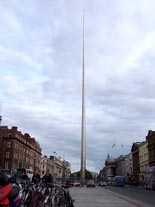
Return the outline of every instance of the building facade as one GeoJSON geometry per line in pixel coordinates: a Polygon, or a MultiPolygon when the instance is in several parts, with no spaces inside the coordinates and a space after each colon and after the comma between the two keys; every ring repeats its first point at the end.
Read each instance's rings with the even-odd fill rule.
{"type": "Polygon", "coordinates": [[[127,176],[131,176],[133,173],[133,164],[132,157],[132,153],[129,153],[129,154],[125,156],[125,175],[127,176]]]}
{"type": "Polygon", "coordinates": [[[116,159],[116,176],[126,176],[125,161],[125,156],[122,155],[116,159]]]}
{"type": "Polygon", "coordinates": [[[132,153],[133,168],[133,182],[134,184],[138,184],[139,182],[140,167],[139,156],[139,145],[142,143],[140,142],[135,142],[137,143],[133,143],[131,151],[132,153]]]}
{"type": "Polygon", "coordinates": [[[101,169],[98,178],[98,180],[103,181],[113,180],[113,177],[118,176],[125,176],[126,178],[126,180],[128,183],[131,176],[133,173],[133,166],[132,157],[132,153],[127,154],[129,155],[122,155],[117,158],[113,159],[112,159],[109,155],[105,162],[105,165],[102,170],[101,169]]]}
{"type": "Polygon", "coordinates": [[[116,174],[116,160],[114,159],[109,159],[105,161],[105,167],[106,175],[107,179],[109,179],[113,178],[116,174]]]}
{"type": "Polygon", "coordinates": [[[41,176],[43,176],[47,173],[51,174],[54,178],[69,178],[71,173],[71,166],[69,162],[62,159],[58,158],[55,156],[49,156],[51,157],[44,156],[43,158],[42,156],[40,168],[41,168],[41,176]]]}
{"type": "Polygon", "coordinates": [[[40,170],[41,150],[41,148],[37,141],[32,137],[28,134],[23,134],[19,131],[17,127],[13,127],[10,129],[6,126],[0,126],[0,144],[1,148],[0,155],[0,168],[14,170],[12,169],[23,168],[27,168],[31,169],[35,172],[39,172],[40,170]]]}
{"type": "Polygon", "coordinates": [[[41,159],[40,168],[40,174],[42,178],[46,173],[48,168],[48,157],[47,156],[43,156],[41,159]]]}
{"type": "Polygon", "coordinates": [[[148,145],[148,141],[144,141],[146,142],[142,142],[139,146],[139,155],[140,171],[140,182],[143,183],[144,183],[144,179],[148,171],[149,167],[149,156],[148,145]]]}
{"type": "Polygon", "coordinates": [[[148,143],[148,153],[149,155],[148,154],[149,158],[149,165],[150,167],[154,167],[155,165],[155,131],[149,130],[148,135],[147,134],[146,139],[148,143]]]}
{"type": "Polygon", "coordinates": [[[63,171],[64,169],[63,160],[60,159],[56,157],[54,157],[54,177],[61,178],[63,177],[63,171]]]}
{"type": "Polygon", "coordinates": [[[69,162],[64,160],[63,163],[63,177],[68,178],[70,177],[71,173],[71,164],[69,162]]]}

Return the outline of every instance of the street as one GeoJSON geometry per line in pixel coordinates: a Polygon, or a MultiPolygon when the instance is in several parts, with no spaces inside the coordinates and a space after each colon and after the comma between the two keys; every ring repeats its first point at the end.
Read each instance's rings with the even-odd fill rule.
{"type": "Polygon", "coordinates": [[[124,187],[106,187],[113,192],[117,193],[121,195],[128,196],[129,198],[137,200],[148,204],[152,206],[154,206],[155,202],[155,191],[147,191],[141,187],[137,187],[128,186],[124,187]]]}
{"type": "MultiPolygon", "coordinates": [[[[74,188],[70,189],[70,192],[72,197],[75,201],[74,205],[76,206],[74,207],[153,207],[154,205],[148,202],[144,203],[143,199],[136,199],[135,196],[126,196],[128,195],[121,192],[123,192],[123,188],[122,191],[118,188],[119,189],[99,188],[101,187],[91,188],[87,188],[83,187],[85,188],[74,188]]],[[[153,193],[152,195],[152,200],[153,198],[153,193]]],[[[145,197],[148,195],[147,193],[145,197]]]]}

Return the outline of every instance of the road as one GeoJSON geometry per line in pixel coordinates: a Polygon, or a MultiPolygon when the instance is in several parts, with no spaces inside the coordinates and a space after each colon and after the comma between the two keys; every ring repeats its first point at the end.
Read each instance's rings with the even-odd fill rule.
{"type": "Polygon", "coordinates": [[[75,201],[74,205],[76,206],[74,207],[152,207],[155,205],[150,205],[146,203],[145,203],[139,199],[140,200],[135,199],[135,197],[125,195],[124,193],[121,193],[122,191],[118,189],[112,189],[96,187],[97,188],[88,188],[85,187],[81,188],[71,188],[70,191],[72,197],[75,201]]]}
{"type": "Polygon", "coordinates": [[[117,193],[121,195],[128,196],[129,198],[137,200],[142,202],[145,203],[149,204],[151,206],[155,206],[155,191],[146,191],[145,189],[138,187],[126,186],[128,187],[106,187],[113,192],[117,193]]]}

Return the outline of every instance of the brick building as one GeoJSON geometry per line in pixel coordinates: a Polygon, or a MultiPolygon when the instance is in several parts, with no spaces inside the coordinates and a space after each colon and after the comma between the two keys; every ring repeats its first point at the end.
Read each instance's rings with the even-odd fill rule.
{"type": "Polygon", "coordinates": [[[30,168],[34,170],[32,171],[39,172],[40,168],[41,150],[40,146],[36,140],[28,134],[22,134],[21,130],[20,132],[17,127],[13,127],[10,129],[6,126],[0,126],[0,144],[1,148],[0,153],[0,168],[7,169],[27,168],[30,168]]]}
{"type": "Polygon", "coordinates": [[[135,142],[137,143],[133,143],[131,151],[132,152],[132,156],[133,170],[133,182],[136,184],[140,183],[139,182],[140,167],[139,152],[139,144],[140,146],[141,142],[135,142]]]}
{"type": "Polygon", "coordinates": [[[149,163],[150,168],[151,167],[155,166],[155,131],[149,130],[147,137],[146,135],[146,139],[148,142],[148,151],[149,163]]]}

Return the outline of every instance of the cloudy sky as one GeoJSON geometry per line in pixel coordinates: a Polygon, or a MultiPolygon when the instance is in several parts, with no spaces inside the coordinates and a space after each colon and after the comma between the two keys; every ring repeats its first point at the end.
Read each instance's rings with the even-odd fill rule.
{"type": "Polygon", "coordinates": [[[103,164],[108,152],[114,157],[122,153],[126,153],[130,151],[130,147],[133,141],[139,141],[144,140],[148,129],[155,130],[155,18],[155,0],[77,0],[0,0],[0,112],[3,116],[3,124],[11,126],[16,124],[22,132],[27,132],[38,139],[43,149],[43,152],[49,155],[56,151],[58,155],[62,156],[71,161],[73,170],[79,169],[80,159],[80,139],[81,95],[81,60],[82,30],[81,19],[83,7],[85,8],[86,22],[86,40],[85,44],[86,68],[86,89],[87,131],[87,161],[88,169],[96,171],[103,166],[103,164]],[[113,143],[117,146],[112,148],[113,143]]]}

